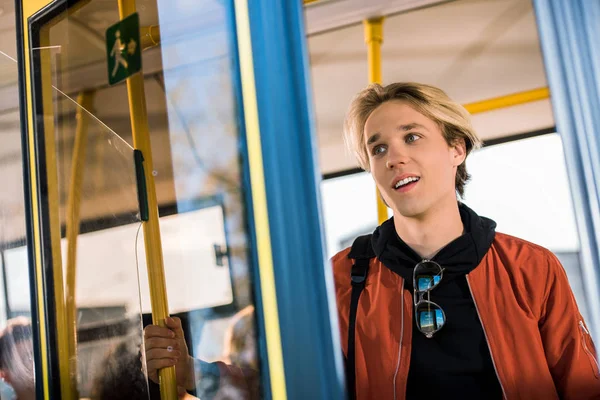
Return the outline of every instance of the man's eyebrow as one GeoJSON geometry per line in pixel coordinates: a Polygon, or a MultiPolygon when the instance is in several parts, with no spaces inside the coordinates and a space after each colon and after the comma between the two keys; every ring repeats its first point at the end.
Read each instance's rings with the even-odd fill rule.
{"type": "Polygon", "coordinates": [[[416,123],[408,123],[410,124],[400,125],[397,128],[398,130],[407,131],[414,129],[419,128],[426,130],[428,129],[424,126],[420,124],[416,123]]]}
{"type": "Polygon", "coordinates": [[[377,142],[380,138],[380,134],[378,133],[374,133],[367,141],[367,146],[371,145],[372,143],[377,142]]]}
{"type": "MultiPolygon", "coordinates": [[[[420,124],[416,123],[408,123],[410,124],[400,125],[396,129],[403,131],[409,131],[414,129],[419,128],[426,130],[428,129],[424,126],[420,124]]],[[[381,136],[380,133],[376,133],[369,137],[367,141],[367,146],[371,145],[379,140],[381,136]]]]}

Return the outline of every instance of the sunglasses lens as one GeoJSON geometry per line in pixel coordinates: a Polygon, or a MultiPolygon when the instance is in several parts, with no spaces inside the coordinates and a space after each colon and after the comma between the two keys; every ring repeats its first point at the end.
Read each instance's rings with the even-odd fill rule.
{"type": "Polygon", "coordinates": [[[416,265],[414,272],[415,287],[418,292],[422,292],[426,291],[431,290],[438,285],[442,277],[442,269],[439,264],[431,261],[423,261],[416,265]]]}
{"type": "Polygon", "coordinates": [[[442,309],[435,303],[428,301],[421,301],[416,307],[416,320],[418,329],[429,338],[443,327],[446,321],[445,315],[442,309]]]}

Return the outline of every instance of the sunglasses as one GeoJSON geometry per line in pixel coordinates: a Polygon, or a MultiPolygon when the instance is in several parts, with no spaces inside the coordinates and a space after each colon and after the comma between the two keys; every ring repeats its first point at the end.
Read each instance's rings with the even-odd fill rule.
{"type": "Polygon", "coordinates": [[[413,272],[413,285],[414,289],[413,293],[415,310],[415,316],[417,328],[428,338],[432,338],[435,333],[442,329],[446,321],[445,313],[439,305],[430,300],[430,293],[440,282],[442,278],[444,269],[438,263],[428,260],[423,260],[416,265],[413,272]]]}

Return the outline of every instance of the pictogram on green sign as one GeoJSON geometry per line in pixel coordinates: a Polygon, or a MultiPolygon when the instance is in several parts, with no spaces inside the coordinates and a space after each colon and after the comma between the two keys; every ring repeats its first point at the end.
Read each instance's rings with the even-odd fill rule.
{"type": "Polygon", "coordinates": [[[106,31],[106,40],[107,60],[109,84],[113,85],[122,81],[137,72],[141,70],[141,56],[139,18],[138,14],[134,13],[110,27],[106,31]]]}

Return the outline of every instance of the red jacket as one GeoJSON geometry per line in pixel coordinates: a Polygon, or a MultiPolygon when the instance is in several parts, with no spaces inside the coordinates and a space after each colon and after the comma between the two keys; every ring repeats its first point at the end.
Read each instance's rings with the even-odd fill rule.
{"type": "MultiPolygon", "coordinates": [[[[559,399],[600,399],[600,373],[594,346],[584,321],[580,314],[563,268],[555,256],[548,250],[520,239],[497,233],[490,248],[477,268],[466,276],[487,340],[497,375],[506,399],[546,400],[559,399]]],[[[409,291],[403,289],[403,279],[374,258],[371,262],[365,288],[360,297],[356,320],[356,399],[404,399],[410,362],[413,315],[413,300],[409,291]]],[[[335,279],[342,348],[347,353],[349,311],[351,295],[350,273],[353,261],[347,257],[350,249],[346,249],[332,258],[335,279]]]]}

